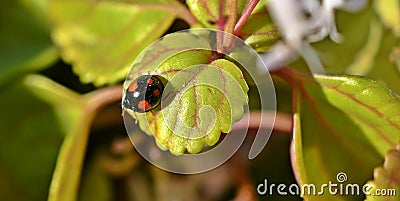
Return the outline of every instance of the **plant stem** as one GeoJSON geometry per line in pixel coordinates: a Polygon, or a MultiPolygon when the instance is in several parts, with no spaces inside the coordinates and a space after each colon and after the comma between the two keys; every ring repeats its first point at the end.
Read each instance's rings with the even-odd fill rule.
{"type": "MultiPolygon", "coordinates": [[[[252,129],[257,129],[261,126],[262,127],[267,125],[261,124],[260,126],[260,124],[262,113],[266,114],[267,117],[272,119],[268,120],[268,121],[272,121],[275,114],[271,112],[257,112],[253,111],[255,112],[250,112],[250,115],[248,115],[244,116],[241,120],[235,123],[232,129],[233,130],[237,130],[249,128],[252,129]]],[[[276,131],[279,131],[287,133],[291,133],[292,129],[292,119],[290,115],[278,112],[275,117],[275,121],[273,129],[276,131]]]]}
{"type": "Polygon", "coordinates": [[[106,106],[121,99],[122,95],[122,86],[114,86],[96,90],[83,96],[81,100],[83,109],[82,114],[76,125],[69,130],[61,146],[53,176],[49,190],[48,201],[65,201],[76,200],[78,196],[78,192],[87,145],[91,126],[98,112],[106,106]]]}
{"type": "Polygon", "coordinates": [[[102,109],[106,106],[122,99],[122,87],[123,86],[120,85],[116,86],[108,87],[96,90],[85,95],[87,99],[88,103],[88,107],[90,107],[90,110],[98,112],[98,111],[102,109]]]}
{"type": "Polygon", "coordinates": [[[225,24],[226,20],[226,16],[225,18],[223,11],[224,11],[224,2],[223,0],[219,0],[218,3],[218,18],[216,22],[215,23],[217,30],[222,31],[224,31],[225,24]]]}
{"type": "Polygon", "coordinates": [[[225,51],[224,44],[224,34],[223,32],[225,28],[226,18],[224,15],[223,10],[224,12],[224,2],[223,0],[219,0],[218,6],[219,12],[218,20],[216,22],[216,27],[218,31],[222,31],[216,33],[216,48],[218,53],[222,53],[225,51]]]}
{"type": "Polygon", "coordinates": [[[238,36],[242,27],[243,27],[245,23],[253,11],[257,4],[258,4],[259,0],[251,0],[251,1],[247,6],[243,12],[241,16],[235,26],[234,31],[234,35],[238,36]]]}
{"type": "Polygon", "coordinates": [[[237,21],[238,0],[229,0],[227,1],[226,2],[226,11],[228,16],[225,24],[224,31],[229,33],[232,34],[233,34],[234,29],[236,21],[237,21]]]}

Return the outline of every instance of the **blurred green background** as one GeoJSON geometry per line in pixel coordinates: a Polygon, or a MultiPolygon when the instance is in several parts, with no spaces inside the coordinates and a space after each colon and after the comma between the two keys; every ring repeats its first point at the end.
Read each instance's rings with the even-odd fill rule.
{"type": "MultiPolygon", "coordinates": [[[[253,138],[251,130],[247,142],[233,159],[221,167],[208,173],[191,176],[171,174],[155,168],[137,154],[128,140],[123,124],[119,101],[114,101],[95,113],[93,122],[86,112],[92,103],[90,97],[84,94],[115,85],[121,84],[129,65],[137,54],[150,43],[165,34],[190,27],[185,21],[177,19],[173,11],[114,4],[109,1],[91,10],[89,1],[72,1],[20,0],[10,1],[0,0],[0,192],[0,200],[27,201],[46,200],[60,148],[67,135],[73,133],[77,136],[89,136],[86,149],[85,139],[76,145],[76,154],[65,160],[66,166],[77,157],[85,157],[77,200],[87,201],[116,200],[120,201],[147,200],[232,200],[238,193],[237,185],[242,181],[253,184],[254,188],[265,179],[270,183],[283,183],[289,185],[296,182],[290,161],[289,147],[291,140],[291,134],[274,132],[265,149],[255,160],[247,161],[247,152],[253,138]],[[88,11],[92,12],[92,18],[81,14],[88,11]],[[101,40],[103,45],[96,46],[101,40]]],[[[339,32],[346,38],[343,44],[336,44],[327,39],[314,45],[330,73],[340,74],[347,73],[365,75],[384,84],[395,92],[400,93],[400,70],[399,19],[395,17],[399,11],[388,6],[381,6],[373,0],[367,8],[358,13],[337,12],[337,24],[339,32]]],[[[292,113],[291,88],[279,78],[274,77],[279,112],[292,113]]],[[[295,196],[280,196],[275,194],[260,196],[259,200],[302,200],[295,196]]],[[[304,62],[299,59],[290,64],[295,68],[306,70],[304,62]]],[[[71,171],[71,176],[81,178],[77,172],[71,171]]],[[[150,1],[165,5],[169,1],[150,1]]],[[[253,109],[257,109],[257,104],[250,103],[253,109]]],[[[373,179],[372,171],[369,180],[373,179]]]]}

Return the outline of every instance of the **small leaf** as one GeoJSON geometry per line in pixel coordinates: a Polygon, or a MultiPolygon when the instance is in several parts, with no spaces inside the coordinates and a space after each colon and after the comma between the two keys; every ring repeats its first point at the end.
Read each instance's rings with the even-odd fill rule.
{"type": "Polygon", "coordinates": [[[159,111],[155,112],[149,112],[145,114],[132,114],[132,116],[136,116],[139,121],[141,129],[145,131],[149,134],[154,134],[157,142],[161,149],[169,149],[173,154],[180,155],[186,150],[190,153],[196,153],[202,150],[205,144],[212,146],[218,141],[221,133],[226,133],[230,132],[233,122],[239,120],[244,114],[243,107],[248,101],[247,93],[248,89],[247,85],[239,68],[234,64],[227,60],[223,59],[215,60],[209,65],[204,65],[210,56],[209,51],[192,50],[179,53],[163,62],[157,72],[168,80],[168,84],[164,92],[168,94],[169,89],[179,92],[173,100],[159,111]]]}
{"type": "Polygon", "coordinates": [[[254,48],[258,52],[265,52],[269,50],[269,47],[279,39],[280,35],[277,29],[272,22],[270,18],[267,10],[263,3],[260,1],[244,25],[240,31],[239,35],[245,42],[247,44],[254,48]]]}
{"type": "Polygon", "coordinates": [[[62,56],[64,60],[72,63],[74,72],[78,74],[83,82],[87,83],[92,82],[96,85],[101,85],[115,83],[123,79],[128,71],[132,62],[139,53],[148,45],[159,37],[166,31],[173,21],[176,14],[173,10],[178,2],[172,1],[158,1],[154,0],[143,3],[143,1],[114,1],[110,0],[104,1],[74,0],[55,0],[50,3],[49,7],[51,16],[54,20],[55,28],[53,32],[53,36],[56,42],[61,48],[62,56]]]}
{"type": "MultiPolygon", "coordinates": [[[[294,139],[292,143],[292,161],[297,179],[300,184],[313,184],[319,186],[330,181],[334,181],[338,172],[345,172],[349,178],[349,182],[362,184],[368,179],[373,167],[379,164],[387,151],[394,148],[396,144],[400,139],[400,101],[399,97],[377,82],[362,77],[352,76],[326,76],[318,75],[312,76],[301,74],[293,70],[285,69],[278,74],[293,85],[295,106],[294,139]]],[[[307,200],[333,200],[332,194],[321,196],[304,195],[307,200]]],[[[351,197],[335,195],[334,200],[347,200],[351,197]]]]}
{"type": "Polygon", "coordinates": [[[222,1],[216,0],[187,0],[186,2],[189,8],[192,13],[204,27],[211,28],[216,28],[216,24],[219,20],[223,20],[226,22],[233,20],[236,23],[237,18],[243,11],[249,0],[223,1],[223,5],[218,4],[222,1]],[[219,10],[221,5],[223,9],[223,15],[220,16],[219,10]],[[219,18],[222,16],[224,19],[219,18]]]}
{"type": "MultiPolygon", "coordinates": [[[[271,45],[279,39],[279,33],[269,17],[267,10],[262,1],[258,3],[238,34],[245,42],[259,52],[264,52],[268,50],[271,45]]],[[[216,28],[216,23],[221,20],[219,13],[219,0],[188,0],[187,3],[194,16],[207,28],[216,28]]],[[[226,32],[232,33],[234,25],[237,21],[248,4],[248,0],[241,0],[237,1],[222,1],[226,4],[222,5],[225,14],[222,16],[228,19],[222,19],[224,23],[226,32]],[[232,4],[237,3],[237,6],[232,4]]]]}
{"type": "Polygon", "coordinates": [[[38,15],[29,9],[35,5],[31,2],[24,2],[25,5],[18,1],[1,1],[0,6],[0,34],[0,58],[1,62],[0,69],[0,85],[1,85],[10,80],[27,73],[43,69],[56,60],[58,56],[56,50],[53,46],[51,41],[49,27],[44,18],[38,16],[38,15]]]}
{"type": "Polygon", "coordinates": [[[381,20],[385,26],[391,28],[394,33],[397,37],[400,37],[400,2],[397,0],[383,0],[379,1],[374,1],[375,10],[381,19],[381,20]]]}
{"type": "Polygon", "coordinates": [[[373,187],[369,190],[370,195],[367,195],[366,201],[393,201],[398,200],[398,194],[400,191],[400,143],[397,147],[397,149],[389,150],[386,155],[385,160],[383,167],[379,167],[374,169],[374,180],[367,183],[373,187]],[[385,193],[387,195],[381,195],[385,193]]]}

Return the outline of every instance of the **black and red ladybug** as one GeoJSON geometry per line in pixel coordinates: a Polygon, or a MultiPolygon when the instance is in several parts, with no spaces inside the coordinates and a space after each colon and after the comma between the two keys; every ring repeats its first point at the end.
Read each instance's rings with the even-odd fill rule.
{"type": "Polygon", "coordinates": [[[162,81],[160,76],[154,75],[142,75],[131,82],[129,86],[126,91],[123,102],[123,108],[130,109],[136,112],[142,113],[150,111],[156,108],[160,104],[162,95],[164,89],[164,85],[162,81]]]}

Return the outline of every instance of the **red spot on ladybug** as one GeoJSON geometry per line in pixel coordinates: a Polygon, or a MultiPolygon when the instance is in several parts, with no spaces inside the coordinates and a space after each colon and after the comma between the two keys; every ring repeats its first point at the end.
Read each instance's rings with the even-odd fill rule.
{"type": "Polygon", "coordinates": [[[123,109],[127,109],[132,110],[136,112],[142,113],[150,111],[156,108],[161,102],[162,94],[164,89],[164,85],[162,81],[160,76],[156,75],[144,75],[135,79],[129,86],[126,90],[124,96],[122,103],[123,109]]]}
{"type": "Polygon", "coordinates": [[[151,78],[150,77],[147,81],[147,85],[148,83],[150,85],[154,83],[154,80],[151,78]]]}
{"type": "Polygon", "coordinates": [[[131,83],[128,89],[129,92],[134,92],[138,87],[137,82],[135,81],[131,83]]]}
{"type": "Polygon", "coordinates": [[[158,96],[162,93],[158,90],[154,90],[153,93],[154,96],[158,96]]]}
{"type": "Polygon", "coordinates": [[[143,100],[139,102],[137,106],[140,110],[147,111],[151,108],[151,106],[149,102],[145,100],[143,100]]]}

